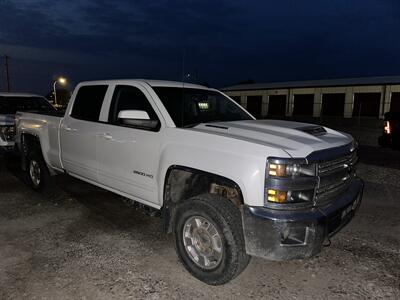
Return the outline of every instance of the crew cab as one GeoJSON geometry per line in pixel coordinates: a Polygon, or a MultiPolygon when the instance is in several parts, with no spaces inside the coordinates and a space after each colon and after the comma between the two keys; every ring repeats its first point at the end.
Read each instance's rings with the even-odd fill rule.
{"type": "Polygon", "coordinates": [[[44,111],[46,112],[55,111],[55,108],[42,96],[32,94],[22,93],[0,93],[0,153],[8,153],[14,150],[15,122],[14,123],[16,111],[44,111]]]}
{"type": "Polygon", "coordinates": [[[257,120],[233,100],[217,90],[187,83],[149,80],[106,80],[80,83],[75,90],[64,116],[60,117],[53,114],[17,113],[17,141],[22,157],[22,167],[27,173],[31,185],[35,190],[44,191],[51,186],[51,175],[65,173],[128,198],[151,210],[160,212],[166,232],[173,233],[177,253],[185,268],[197,278],[211,285],[224,284],[239,275],[246,267],[251,255],[273,260],[285,260],[311,257],[321,251],[321,246],[351,220],[361,201],[363,182],[356,176],[357,144],[350,135],[316,125],[276,120],[257,120]]]}

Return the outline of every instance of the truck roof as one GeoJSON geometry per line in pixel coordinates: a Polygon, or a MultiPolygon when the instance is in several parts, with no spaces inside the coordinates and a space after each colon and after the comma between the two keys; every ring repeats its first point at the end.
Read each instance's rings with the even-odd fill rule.
{"type": "Polygon", "coordinates": [[[0,92],[0,97],[31,97],[40,97],[45,98],[41,95],[34,94],[28,93],[22,93],[6,92],[0,92]]]}
{"type": "Polygon", "coordinates": [[[81,82],[82,85],[99,84],[104,84],[119,83],[117,84],[126,83],[146,83],[153,87],[182,87],[184,84],[184,87],[188,88],[209,89],[208,87],[196,84],[184,82],[174,81],[161,80],[141,79],[114,79],[112,80],[103,80],[89,81],[81,82]]]}

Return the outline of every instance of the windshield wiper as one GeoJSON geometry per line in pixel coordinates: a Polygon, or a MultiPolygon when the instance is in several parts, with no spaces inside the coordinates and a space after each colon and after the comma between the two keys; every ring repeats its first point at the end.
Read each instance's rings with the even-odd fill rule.
{"type": "Polygon", "coordinates": [[[206,121],[194,123],[188,124],[183,126],[183,128],[191,128],[196,126],[200,124],[205,124],[218,122],[222,122],[224,121],[217,119],[219,120],[206,121]]]}

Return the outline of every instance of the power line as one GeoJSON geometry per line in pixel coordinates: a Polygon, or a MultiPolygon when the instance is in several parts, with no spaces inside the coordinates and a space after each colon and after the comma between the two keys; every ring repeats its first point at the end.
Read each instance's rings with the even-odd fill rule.
{"type": "Polygon", "coordinates": [[[4,55],[5,63],[5,72],[6,82],[7,92],[10,92],[11,88],[10,90],[10,85],[9,68],[9,58],[11,58],[7,55],[4,55]]]}

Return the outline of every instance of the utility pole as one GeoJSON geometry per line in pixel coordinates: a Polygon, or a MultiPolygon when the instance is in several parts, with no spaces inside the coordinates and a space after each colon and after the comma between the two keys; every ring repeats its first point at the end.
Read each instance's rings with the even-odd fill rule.
{"type": "Polygon", "coordinates": [[[9,58],[11,58],[7,55],[4,55],[5,61],[5,72],[7,88],[7,92],[10,92],[10,85],[9,68],[9,58]]]}

